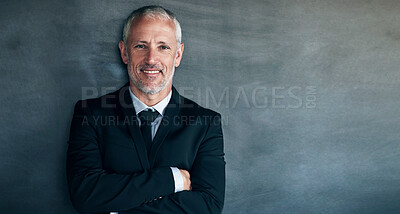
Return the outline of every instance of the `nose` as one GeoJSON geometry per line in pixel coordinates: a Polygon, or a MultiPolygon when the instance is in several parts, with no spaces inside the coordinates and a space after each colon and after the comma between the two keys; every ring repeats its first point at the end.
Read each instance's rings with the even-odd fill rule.
{"type": "Polygon", "coordinates": [[[155,64],[157,61],[157,50],[154,48],[151,47],[149,48],[148,49],[145,60],[146,60],[146,63],[151,64],[155,64]]]}

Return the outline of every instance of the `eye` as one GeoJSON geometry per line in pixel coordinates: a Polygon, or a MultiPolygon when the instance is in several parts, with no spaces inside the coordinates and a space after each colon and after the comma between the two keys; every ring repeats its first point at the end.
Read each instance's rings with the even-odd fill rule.
{"type": "Polygon", "coordinates": [[[163,45],[160,47],[162,50],[167,50],[171,48],[167,47],[169,46],[163,45]]]}
{"type": "Polygon", "coordinates": [[[145,46],[141,44],[137,44],[139,45],[135,45],[134,48],[141,49],[145,48],[145,46]]]}

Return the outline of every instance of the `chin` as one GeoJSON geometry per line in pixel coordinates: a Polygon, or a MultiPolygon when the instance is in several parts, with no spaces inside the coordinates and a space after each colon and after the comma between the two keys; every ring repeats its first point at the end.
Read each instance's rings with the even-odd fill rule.
{"type": "Polygon", "coordinates": [[[139,90],[146,94],[148,94],[153,95],[158,93],[162,91],[165,87],[165,86],[161,87],[140,87],[139,90]]]}

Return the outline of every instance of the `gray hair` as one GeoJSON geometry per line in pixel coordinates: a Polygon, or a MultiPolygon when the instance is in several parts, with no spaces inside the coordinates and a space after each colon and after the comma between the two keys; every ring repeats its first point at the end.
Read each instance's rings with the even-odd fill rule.
{"type": "Polygon", "coordinates": [[[153,19],[157,18],[165,20],[173,20],[176,30],[176,38],[178,46],[181,42],[182,36],[180,24],[177,19],[174,13],[160,6],[154,5],[150,5],[152,6],[148,6],[142,7],[132,12],[125,22],[123,30],[123,40],[126,44],[129,34],[132,22],[135,18],[140,17],[140,16],[153,19]]]}

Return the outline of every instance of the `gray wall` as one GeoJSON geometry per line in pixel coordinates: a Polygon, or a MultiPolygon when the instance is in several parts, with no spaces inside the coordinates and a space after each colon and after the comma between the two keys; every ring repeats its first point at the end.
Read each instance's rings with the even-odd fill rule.
{"type": "MultiPolygon", "coordinates": [[[[400,43],[400,2],[393,0],[351,0],[325,1],[321,0],[245,1],[194,1],[190,2],[169,1],[154,1],[176,12],[182,24],[185,47],[183,62],[176,72],[175,85],[182,93],[198,102],[223,114],[227,171],[226,201],[224,213],[364,213],[400,213],[400,126],[399,113],[400,95],[399,91],[400,43]]],[[[119,58],[117,45],[123,21],[132,10],[149,3],[144,1],[4,1],[0,2],[0,61],[1,65],[0,160],[0,210],[9,213],[75,213],[69,201],[65,177],[65,163],[68,134],[74,103],[79,99],[98,96],[123,85],[127,80],[125,68],[119,58]]]]}

